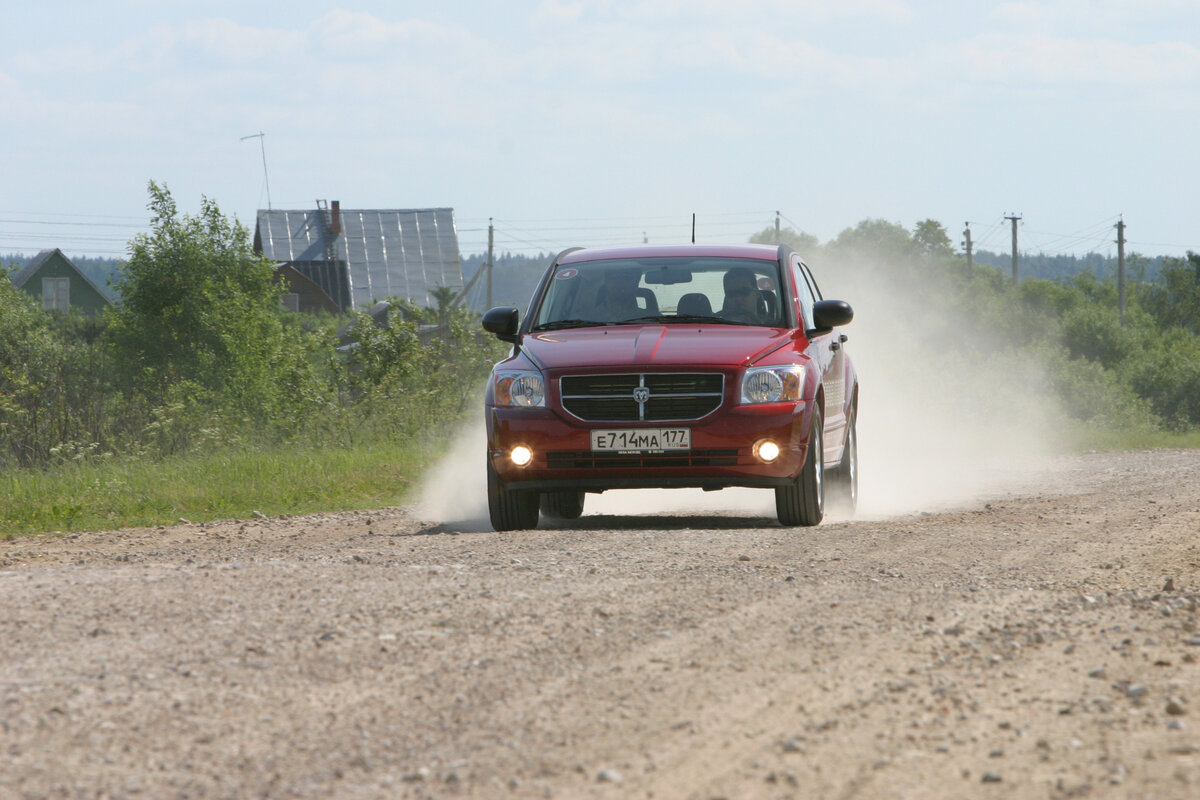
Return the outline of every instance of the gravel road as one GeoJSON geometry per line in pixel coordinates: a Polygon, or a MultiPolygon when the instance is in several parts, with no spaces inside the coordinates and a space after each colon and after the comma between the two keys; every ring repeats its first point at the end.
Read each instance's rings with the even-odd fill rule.
{"type": "Polygon", "coordinates": [[[389,798],[393,797],[726,798],[1200,797],[1200,450],[1061,458],[1005,488],[955,509],[785,531],[763,514],[700,512],[672,516],[597,514],[551,528],[497,536],[476,523],[430,524],[406,509],[0,540],[0,798],[389,798]]]}

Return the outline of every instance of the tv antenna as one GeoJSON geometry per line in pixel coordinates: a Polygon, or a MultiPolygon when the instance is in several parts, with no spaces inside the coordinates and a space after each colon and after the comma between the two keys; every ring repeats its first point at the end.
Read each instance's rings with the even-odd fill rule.
{"type": "Polygon", "coordinates": [[[261,132],[251,135],[240,137],[240,141],[244,141],[248,139],[259,138],[264,171],[264,178],[266,189],[268,204],[268,210],[272,210],[271,199],[269,185],[269,178],[267,170],[267,165],[265,155],[265,133],[261,132]]]}

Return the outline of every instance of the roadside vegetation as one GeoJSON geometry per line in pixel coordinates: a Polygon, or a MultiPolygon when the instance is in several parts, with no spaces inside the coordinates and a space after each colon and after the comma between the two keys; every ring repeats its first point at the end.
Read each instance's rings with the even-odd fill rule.
{"type": "MultiPolygon", "coordinates": [[[[436,289],[437,309],[395,301],[386,326],[363,314],[342,318],[284,313],[270,264],[253,254],[248,231],[206,198],[196,216],[180,214],[166,186],[149,184],[150,232],[132,240],[116,286],[123,303],[100,318],[51,314],[0,277],[0,535],[164,524],[393,505],[409,499],[419,476],[447,447],[464,420],[479,413],[479,394],[488,370],[506,351],[445,288],[436,289]]],[[[1021,413],[1032,380],[1040,396],[1054,397],[1054,419],[1062,443],[1077,450],[1200,445],[1200,256],[1162,259],[1153,279],[1130,280],[1124,319],[1118,313],[1115,277],[1085,273],[1061,280],[1027,280],[1015,287],[1000,269],[976,265],[970,276],[940,223],[927,219],[910,231],[893,223],[868,219],[826,243],[786,228],[781,234],[850,300],[857,285],[902,299],[907,310],[898,320],[915,347],[936,346],[948,375],[962,365],[986,363],[995,379],[977,381],[976,402],[1021,413]]],[[[508,294],[527,298],[533,286],[513,285],[508,294]]],[[[769,227],[752,240],[773,243],[777,232],[769,227]]]]}
{"type": "MultiPolygon", "coordinates": [[[[920,221],[912,231],[884,220],[865,220],[825,244],[806,234],[786,229],[779,236],[818,268],[826,292],[840,292],[852,300],[861,294],[889,299],[885,314],[897,344],[942,363],[944,372],[956,376],[978,376],[984,367],[987,378],[972,397],[979,404],[1008,407],[1019,414],[1033,401],[1057,431],[1056,444],[1078,450],[1200,445],[1200,254],[1158,259],[1155,279],[1126,277],[1126,313],[1120,314],[1116,276],[1085,273],[1057,280],[1021,280],[1015,287],[1008,272],[976,263],[969,272],[966,259],[956,254],[943,225],[933,220],[920,221]]],[[[752,237],[752,241],[775,242],[776,231],[770,227],[752,237]]],[[[1129,260],[1135,265],[1145,260],[1134,254],[1129,260]]]]}
{"type": "Polygon", "coordinates": [[[342,317],[290,314],[281,310],[280,287],[271,280],[272,266],[253,253],[248,231],[205,198],[197,216],[179,214],[167,188],[150,183],[151,232],[133,239],[118,287],[124,302],[101,318],[45,313],[34,300],[0,277],[0,537],[26,532],[62,531],[207,520],[400,504],[467,414],[477,412],[483,378],[507,348],[481,329],[475,315],[451,305],[453,290],[435,289],[439,307],[429,310],[396,300],[383,326],[364,313],[342,317]]]}

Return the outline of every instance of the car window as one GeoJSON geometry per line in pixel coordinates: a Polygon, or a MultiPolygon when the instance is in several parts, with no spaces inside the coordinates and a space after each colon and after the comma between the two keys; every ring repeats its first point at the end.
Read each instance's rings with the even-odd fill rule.
{"type": "Polygon", "coordinates": [[[803,261],[800,262],[801,271],[804,276],[816,300],[821,300],[823,297],[814,277],[811,272],[811,271],[803,261]]]}
{"type": "Polygon", "coordinates": [[[754,259],[700,258],[655,258],[589,261],[557,266],[531,322],[534,330],[590,324],[604,325],[651,321],[669,324],[677,318],[682,322],[705,318],[732,324],[779,326],[786,324],[777,262],[754,259]]]}
{"type": "Polygon", "coordinates": [[[808,330],[813,328],[813,308],[816,298],[813,288],[806,276],[802,263],[798,259],[794,259],[791,264],[804,320],[804,328],[808,330]]]}

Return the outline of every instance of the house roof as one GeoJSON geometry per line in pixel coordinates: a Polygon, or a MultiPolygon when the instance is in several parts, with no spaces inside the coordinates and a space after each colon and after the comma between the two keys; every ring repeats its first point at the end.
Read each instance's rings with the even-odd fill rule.
{"type": "Polygon", "coordinates": [[[266,258],[279,263],[308,262],[345,262],[349,287],[348,309],[369,307],[372,301],[392,296],[410,299],[420,305],[433,306],[436,302],[428,290],[441,285],[460,289],[463,284],[461,261],[452,208],[372,210],[337,209],[331,210],[317,208],[308,210],[258,210],[254,247],[266,258]]]}
{"type": "Polygon", "coordinates": [[[106,301],[111,303],[112,299],[105,290],[100,287],[75,265],[73,261],[58,248],[41,250],[30,262],[13,276],[12,283],[18,288],[22,288],[49,260],[57,254],[78,274],[79,278],[93,289],[106,301]]]}

